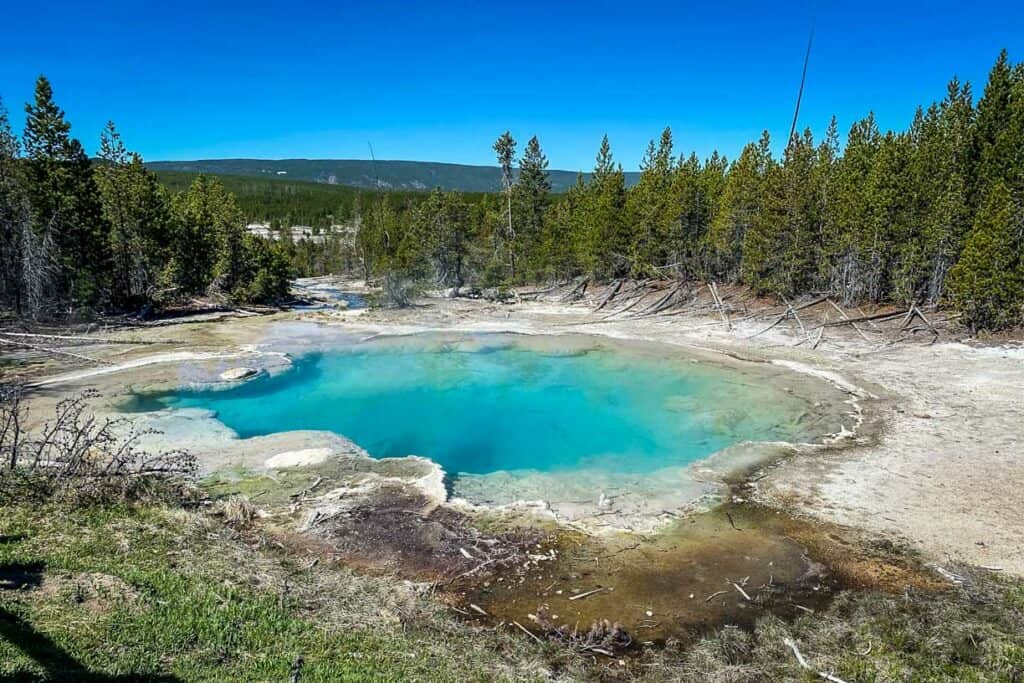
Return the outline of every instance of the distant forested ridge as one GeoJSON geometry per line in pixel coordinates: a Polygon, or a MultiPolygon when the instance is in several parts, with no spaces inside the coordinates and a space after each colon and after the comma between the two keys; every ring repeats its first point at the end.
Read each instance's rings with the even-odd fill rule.
{"type": "MultiPolygon", "coordinates": [[[[216,175],[216,179],[235,199],[247,221],[265,223],[274,227],[299,225],[325,229],[333,225],[351,223],[359,211],[360,203],[377,194],[376,192],[343,185],[327,185],[307,181],[273,180],[242,176],[216,175]]],[[[159,182],[174,193],[186,190],[201,173],[159,170],[154,173],[159,182]]],[[[416,200],[423,192],[388,192],[389,200],[397,204],[416,200]]]]}
{"type": "MultiPolygon", "coordinates": [[[[223,175],[283,180],[303,181],[376,190],[397,190],[420,191],[438,188],[472,193],[493,192],[500,189],[502,180],[501,168],[495,167],[412,161],[369,160],[294,159],[276,160],[251,159],[219,159],[213,160],[147,162],[147,167],[159,171],[174,171],[194,174],[223,175]]],[[[575,183],[578,173],[574,171],[554,170],[548,172],[553,192],[565,192],[575,183]]],[[[626,173],[627,186],[633,184],[639,177],[639,173],[626,173]]]]}
{"type": "Polygon", "coordinates": [[[12,134],[5,113],[0,114],[0,295],[4,304],[28,315],[156,303],[201,293],[238,300],[271,301],[285,294],[290,275],[348,271],[382,284],[390,299],[401,304],[426,287],[506,289],[517,285],[566,281],[572,278],[711,280],[744,284],[759,293],[785,297],[824,292],[848,304],[891,303],[956,307],[970,330],[996,330],[1019,326],[1024,318],[1024,64],[1015,64],[1002,51],[979,98],[969,84],[953,79],[940,99],[918,109],[907,131],[881,131],[872,114],[852,124],[843,146],[835,119],[817,139],[808,128],[788,141],[780,157],[773,153],[767,131],[731,161],[716,152],[704,159],[678,151],[670,128],[649,143],[635,186],[614,158],[607,136],[601,143],[593,169],[559,194],[539,140],[534,136],[521,147],[507,131],[493,143],[497,164],[479,194],[437,189],[431,192],[366,190],[278,177],[248,177],[161,170],[158,175],[125,149],[111,123],[102,136],[100,159],[92,165],[41,77],[22,137],[12,134]],[[324,240],[264,240],[245,231],[245,220],[328,229],[324,240]]]}

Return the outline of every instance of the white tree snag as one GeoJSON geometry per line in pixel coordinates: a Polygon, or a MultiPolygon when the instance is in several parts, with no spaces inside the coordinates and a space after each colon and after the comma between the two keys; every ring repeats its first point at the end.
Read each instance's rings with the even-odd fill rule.
{"type": "Polygon", "coordinates": [[[712,280],[709,284],[709,289],[711,292],[723,321],[726,325],[728,330],[732,331],[732,324],[727,311],[718,292],[716,283],[712,280]]]}

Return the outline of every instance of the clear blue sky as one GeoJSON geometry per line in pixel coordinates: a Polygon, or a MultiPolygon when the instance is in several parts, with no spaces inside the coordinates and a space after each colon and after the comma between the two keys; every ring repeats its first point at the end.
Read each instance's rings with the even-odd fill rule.
{"type": "Polygon", "coordinates": [[[670,124],[678,147],[705,155],[716,148],[732,157],[764,128],[783,139],[788,130],[812,13],[818,25],[800,124],[821,132],[834,112],[844,133],[851,122],[874,108],[882,127],[905,127],[917,104],[940,98],[951,75],[974,83],[977,95],[1000,48],[1007,47],[1015,60],[1024,60],[1024,2],[782,2],[532,2],[341,2],[314,4],[299,0],[269,3],[113,2],[12,3],[2,10],[0,92],[18,127],[36,75],[47,74],[78,135],[92,152],[105,120],[114,119],[128,144],[149,160],[230,157],[368,158],[368,140],[379,158],[492,164],[491,141],[507,127],[521,141],[537,133],[554,168],[589,168],[602,134],[609,133],[616,156],[629,169],[637,167],[647,141],[670,124]]]}

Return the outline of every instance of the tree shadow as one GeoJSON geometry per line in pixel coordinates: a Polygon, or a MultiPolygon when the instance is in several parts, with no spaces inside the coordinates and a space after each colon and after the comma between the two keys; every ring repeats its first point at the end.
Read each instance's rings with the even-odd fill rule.
{"type": "Polygon", "coordinates": [[[41,585],[43,576],[44,564],[40,562],[31,562],[27,563],[13,562],[11,563],[0,564],[0,590],[16,590],[37,588],[41,585]]]}
{"type": "MultiPolygon", "coordinates": [[[[134,681],[150,681],[156,683],[179,683],[179,679],[172,675],[157,674],[153,675],[132,674],[114,675],[92,672],[71,656],[48,636],[40,632],[28,622],[0,604],[0,640],[5,640],[36,662],[47,674],[42,677],[25,671],[7,675],[1,680],[16,683],[42,680],[90,683],[128,683],[134,681]]],[[[41,585],[45,566],[42,562],[10,563],[0,564],[0,596],[4,590],[30,589],[41,585]]],[[[0,538],[0,542],[6,543],[21,539],[9,536],[0,538]]]]}

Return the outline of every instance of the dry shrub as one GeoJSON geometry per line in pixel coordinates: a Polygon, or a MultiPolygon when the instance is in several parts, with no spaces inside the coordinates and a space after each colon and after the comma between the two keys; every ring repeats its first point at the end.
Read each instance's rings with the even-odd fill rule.
{"type": "Polygon", "coordinates": [[[15,500],[52,500],[79,503],[156,499],[179,499],[188,493],[196,472],[195,458],[186,451],[174,450],[151,453],[139,448],[138,443],[143,437],[157,433],[152,430],[137,430],[133,422],[125,418],[100,418],[88,410],[89,402],[99,396],[98,392],[89,390],[63,400],[55,405],[53,417],[32,433],[26,429],[28,412],[24,387],[17,385],[0,386],[0,502],[15,500]]]}
{"type": "Polygon", "coordinates": [[[224,520],[225,523],[236,528],[242,528],[248,526],[254,521],[257,516],[257,509],[246,496],[238,496],[233,496],[225,500],[218,501],[216,511],[224,520]]]}

